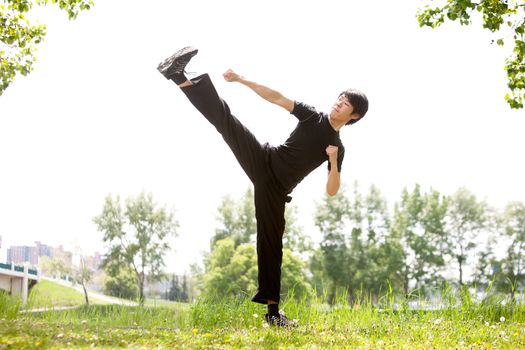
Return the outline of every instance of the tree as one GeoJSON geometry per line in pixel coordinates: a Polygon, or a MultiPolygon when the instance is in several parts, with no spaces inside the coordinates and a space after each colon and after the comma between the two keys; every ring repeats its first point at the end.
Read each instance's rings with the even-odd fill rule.
{"type": "Polygon", "coordinates": [[[79,266],[74,270],[74,276],[75,282],[80,284],[82,286],[84,293],[86,304],[87,305],[89,305],[89,301],[88,294],[86,289],[86,285],[91,279],[93,275],[93,271],[86,265],[83,257],[81,257],[79,266]]]}
{"type": "MultiPolygon", "coordinates": [[[[336,296],[337,291],[341,289],[347,289],[350,284],[349,276],[350,256],[347,241],[343,230],[344,230],[350,205],[349,199],[345,196],[345,188],[341,188],[335,196],[331,196],[325,195],[323,202],[317,206],[315,217],[315,223],[323,236],[319,254],[314,254],[314,263],[318,266],[322,266],[323,270],[323,274],[326,278],[327,285],[325,287],[328,292],[329,301],[333,302],[336,296]]],[[[318,280],[323,278],[316,277],[318,280]]]]}
{"type": "Polygon", "coordinates": [[[94,3],[90,0],[3,0],[0,4],[0,96],[14,80],[17,74],[27,75],[32,69],[32,65],[35,60],[36,45],[42,41],[46,34],[46,26],[42,24],[33,24],[26,18],[26,14],[36,5],[47,5],[50,3],[59,5],[60,9],[66,11],[70,19],[75,19],[80,11],[85,10],[89,10],[94,3]]]}
{"type": "Polygon", "coordinates": [[[104,292],[109,295],[121,298],[132,300],[136,300],[139,294],[135,273],[130,268],[126,266],[119,269],[115,269],[112,274],[108,274],[104,282],[104,292]]]}
{"type": "Polygon", "coordinates": [[[495,256],[494,249],[495,244],[496,246],[497,237],[493,235],[490,235],[482,247],[478,252],[476,258],[476,262],[474,268],[472,284],[476,289],[480,290],[484,290],[488,288],[495,277],[500,277],[495,275],[494,271],[495,267],[500,265],[495,256]]]}
{"type": "Polygon", "coordinates": [[[447,205],[446,199],[437,192],[432,190],[428,193],[422,195],[420,186],[416,185],[411,193],[405,188],[402,193],[402,199],[395,205],[392,229],[393,236],[397,239],[403,248],[403,259],[404,263],[403,274],[403,291],[408,297],[411,287],[420,288],[425,287],[427,282],[438,281],[437,271],[444,266],[443,254],[445,250],[445,242],[444,221],[447,205]]]}
{"type": "MultiPolygon", "coordinates": [[[[255,215],[254,196],[252,188],[248,188],[240,199],[237,200],[228,195],[224,196],[218,210],[217,220],[219,221],[219,226],[211,240],[211,250],[213,250],[217,241],[229,237],[233,239],[236,246],[245,243],[255,242],[255,238],[257,230],[257,225],[255,215]]],[[[283,237],[283,247],[299,253],[303,253],[311,250],[311,243],[308,237],[303,234],[302,228],[296,223],[297,207],[286,207],[285,214],[286,227],[283,237]]]]}
{"type": "Polygon", "coordinates": [[[449,199],[447,217],[447,234],[448,252],[453,259],[457,262],[458,268],[459,285],[463,287],[464,281],[464,268],[467,263],[467,259],[472,255],[471,252],[475,250],[479,243],[476,239],[486,226],[487,217],[486,216],[486,204],[482,202],[478,202],[474,194],[464,188],[459,188],[449,199]]]}
{"type": "Polygon", "coordinates": [[[173,301],[179,300],[180,299],[181,291],[181,287],[179,282],[179,278],[174,273],[170,282],[170,287],[167,294],[167,299],[173,301]]]}
{"type": "Polygon", "coordinates": [[[188,293],[187,276],[183,274],[182,283],[178,275],[173,274],[172,277],[169,290],[167,292],[167,299],[173,301],[177,301],[188,302],[188,293]]]}
{"type": "Polygon", "coordinates": [[[206,271],[204,275],[204,287],[203,294],[210,296],[228,296],[239,297],[240,295],[253,293],[257,287],[257,258],[254,246],[246,243],[236,246],[234,241],[231,237],[227,237],[217,242],[214,249],[206,258],[206,271]]]}
{"type": "Polygon", "coordinates": [[[509,290],[511,297],[514,297],[517,287],[521,287],[525,286],[525,203],[521,202],[511,202],[506,207],[503,214],[504,233],[510,238],[510,244],[507,250],[506,256],[502,262],[502,266],[503,272],[511,286],[509,290]]]}
{"type": "Polygon", "coordinates": [[[297,207],[293,206],[287,206],[285,210],[285,223],[286,221],[285,231],[283,237],[283,248],[291,251],[292,252],[301,254],[304,253],[308,253],[312,251],[312,242],[309,236],[306,236],[303,232],[303,227],[298,224],[297,217],[297,207]]]}
{"type": "Polygon", "coordinates": [[[522,0],[481,0],[477,2],[470,0],[448,0],[442,7],[432,7],[428,5],[418,11],[417,18],[421,27],[426,26],[433,28],[439,27],[446,19],[453,21],[459,20],[462,25],[471,25],[473,16],[478,12],[482,17],[483,27],[494,33],[498,33],[499,37],[496,41],[498,45],[505,45],[505,37],[512,36],[514,43],[513,54],[505,60],[505,69],[507,73],[509,93],[504,96],[511,108],[521,109],[525,100],[525,5],[522,0]]]}
{"type": "MultiPolygon", "coordinates": [[[[231,237],[227,237],[217,242],[214,250],[206,258],[206,272],[203,277],[204,281],[203,294],[209,296],[228,296],[237,297],[253,294],[257,287],[257,255],[254,245],[250,243],[245,243],[237,246],[231,237]]],[[[289,250],[285,248],[283,251],[283,257],[281,279],[281,293],[288,294],[292,289],[294,297],[300,298],[310,291],[310,286],[303,271],[304,263],[289,250]]]]}
{"type": "MultiPolygon", "coordinates": [[[[211,240],[211,251],[205,258],[205,272],[200,276],[201,284],[201,289],[206,296],[221,296],[225,295],[236,296],[250,294],[257,289],[257,256],[254,244],[256,232],[255,208],[253,202],[253,191],[249,188],[238,201],[226,195],[218,209],[219,227],[215,230],[215,234],[211,240]]],[[[295,249],[299,252],[305,252],[308,248],[308,240],[303,236],[301,227],[296,224],[294,207],[285,211],[286,226],[283,238],[283,257],[281,279],[281,291],[286,294],[290,288],[294,288],[294,295],[298,296],[303,295],[310,287],[302,270],[304,265],[300,258],[293,255],[290,249],[295,249]]]]}
{"type": "Polygon", "coordinates": [[[39,264],[41,268],[43,273],[60,279],[63,276],[71,274],[71,267],[64,261],[63,257],[57,256],[52,257],[44,256],[39,258],[39,264]]]}
{"type": "Polygon", "coordinates": [[[215,234],[211,240],[211,249],[213,250],[216,242],[225,238],[229,237],[233,239],[236,246],[241,244],[250,242],[251,238],[255,236],[256,230],[255,208],[253,202],[254,198],[253,191],[250,187],[241,198],[241,199],[237,201],[230,196],[223,197],[221,204],[218,209],[218,213],[217,218],[220,223],[220,227],[215,230],[215,234]]]}
{"type": "Polygon", "coordinates": [[[103,265],[108,275],[113,276],[118,275],[118,271],[123,268],[130,268],[135,274],[139,295],[139,301],[142,305],[144,301],[144,287],[147,276],[150,281],[156,281],[162,279],[162,270],[164,266],[164,254],[170,249],[167,239],[176,236],[176,229],[178,225],[173,213],[169,212],[164,208],[157,208],[151,194],[147,195],[142,193],[136,197],[127,199],[125,208],[121,207],[120,198],[113,199],[110,195],[106,198],[102,213],[94,219],[99,231],[104,234],[103,240],[109,249],[105,257],[103,265]]]}
{"type": "Polygon", "coordinates": [[[338,289],[349,291],[349,297],[353,298],[359,294],[363,297],[368,295],[377,298],[381,292],[386,289],[387,285],[400,284],[401,279],[400,274],[402,263],[402,249],[391,236],[390,229],[390,220],[386,202],[377,187],[371,186],[368,193],[364,196],[359,192],[359,185],[355,182],[352,197],[347,199],[344,188],[335,198],[326,196],[324,202],[317,208],[316,223],[323,234],[323,240],[321,244],[321,252],[314,255],[311,261],[311,266],[317,289],[324,278],[315,275],[324,272],[328,281],[329,298],[332,302],[338,289]]]}
{"type": "Polygon", "coordinates": [[[360,283],[374,296],[379,296],[380,292],[385,291],[389,285],[395,290],[399,290],[402,285],[402,277],[401,273],[403,265],[402,255],[403,251],[399,242],[392,234],[390,229],[391,225],[386,199],[382,196],[378,188],[372,185],[364,201],[365,209],[362,215],[364,219],[364,233],[361,237],[365,249],[363,269],[360,270],[366,271],[366,278],[360,283]]]}

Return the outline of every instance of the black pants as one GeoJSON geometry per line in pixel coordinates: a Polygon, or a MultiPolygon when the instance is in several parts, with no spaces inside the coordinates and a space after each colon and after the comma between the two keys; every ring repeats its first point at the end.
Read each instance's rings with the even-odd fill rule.
{"type": "Polygon", "coordinates": [[[285,221],[284,217],[285,205],[291,198],[287,196],[286,191],[282,188],[272,172],[269,157],[270,148],[267,144],[261,145],[250,131],[237,119],[232,115],[226,102],[220,98],[208,75],[204,74],[191,80],[194,85],[183,87],[182,90],[191,102],[207,119],[218,131],[231,149],[239,163],[254,185],[254,195],[257,226],[257,240],[258,278],[259,288],[252,301],[264,304],[269,300],[279,302],[282,258],[282,238],[285,226],[285,221]]]}

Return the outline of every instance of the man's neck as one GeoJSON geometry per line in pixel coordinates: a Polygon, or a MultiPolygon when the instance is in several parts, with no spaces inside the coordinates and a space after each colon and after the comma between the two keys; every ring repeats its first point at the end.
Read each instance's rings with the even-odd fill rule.
{"type": "Polygon", "coordinates": [[[339,132],[340,130],[344,125],[344,123],[339,124],[341,125],[335,124],[337,123],[333,121],[332,118],[329,118],[329,122],[332,127],[335,131],[339,132]]]}

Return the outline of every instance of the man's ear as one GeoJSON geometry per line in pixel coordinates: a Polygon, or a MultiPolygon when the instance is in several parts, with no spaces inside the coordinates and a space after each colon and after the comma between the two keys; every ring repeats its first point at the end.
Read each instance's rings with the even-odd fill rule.
{"type": "Polygon", "coordinates": [[[350,116],[350,120],[356,120],[360,119],[360,115],[357,113],[352,113],[350,116]]]}

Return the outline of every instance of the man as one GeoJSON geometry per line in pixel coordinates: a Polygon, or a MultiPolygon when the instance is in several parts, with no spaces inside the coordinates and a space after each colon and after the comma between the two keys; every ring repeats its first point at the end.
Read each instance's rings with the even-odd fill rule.
{"type": "Polygon", "coordinates": [[[200,113],[204,115],[223,137],[254,186],[254,194],[257,228],[258,289],[252,301],[268,305],[268,312],[265,317],[269,325],[290,326],[296,324],[279,312],[281,268],[282,258],[282,238],[285,226],[285,203],[291,200],[290,193],[303,178],[328,159],[328,177],[326,185],[326,192],[332,196],[338,192],[340,185],[340,174],[344,153],[344,148],[339,137],[339,130],[345,125],[355,123],[366,114],[368,107],[368,100],[362,92],[355,90],[348,90],[340,94],[328,116],[303,103],[291,100],[276,91],[247,79],[231,70],[226,71],[223,75],[226,81],[240,83],[248,87],[264,99],[282,107],[300,120],[296,127],[284,144],[276,147],[259,143],[253,134],[232,115],[226,102],[219,97],[208,75],[204,74],[190,80],[185,75],[185,67],[198,50],[191,47],[185,47],[159,64],[158,69],[166,78],[175,82],[200,113]]]}

